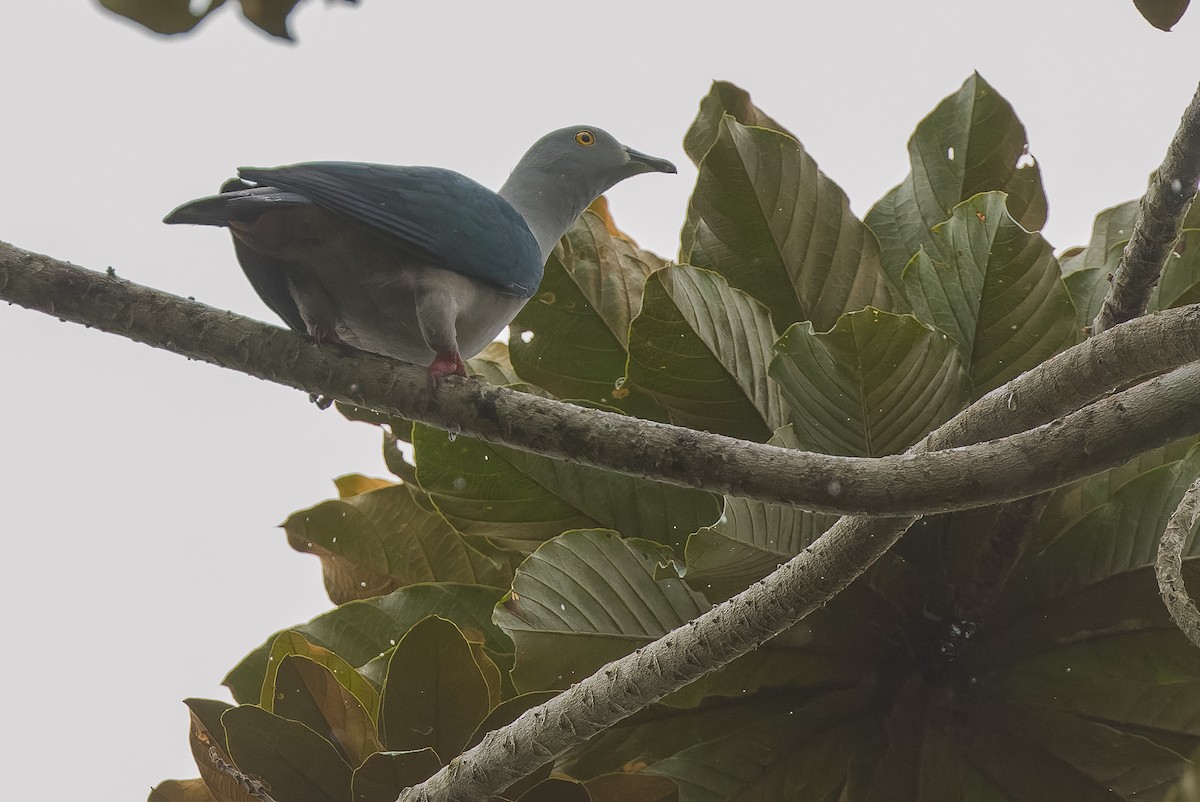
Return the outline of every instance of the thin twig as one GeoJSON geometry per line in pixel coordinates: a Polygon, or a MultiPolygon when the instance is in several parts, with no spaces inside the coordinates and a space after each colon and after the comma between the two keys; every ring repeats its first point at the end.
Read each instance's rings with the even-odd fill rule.
{"type": "Polygon", "coordinates": [[[1162,163],[1152,176],[1147,191],[1141,200],[1130,238],[1111,280],[1111,285],[1103,303],[1091,326],[1092,334],[1100,333],[1120,323],[1136,318],[1144,312],[1151,294],[1179,236],[1185,215],[1200,182],[1200,89],[1199,87],[1183,116],[1162,163]]]}
{"type": "Polygon", "coordinates": [[[1196,525],[1197,519],[1200,515],[1200,479],[1196,479],[1187,491],[1169,520],[1161,540],[1155,566],[1160,594],[1173,620],[1191,641],[1200,649],[1200,612],[1188,594],[1182,571],[1182,556],[1185,545],[1196,525]]]}

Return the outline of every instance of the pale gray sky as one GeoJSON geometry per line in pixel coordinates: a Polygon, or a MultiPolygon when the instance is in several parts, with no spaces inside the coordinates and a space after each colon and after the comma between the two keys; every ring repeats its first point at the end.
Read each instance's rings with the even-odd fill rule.
{"type": "MultiPolygon", "coordinates": [[[[682,173],[626,181],[610,195],[616,220],[644,245],[671,257],[694,175],[680,141],[712,78],[732,80],[795,133],[862,214],[907,171],[906,140],[917,120],[976,69],[1017,107],[1042,168],[1051,205],[1047,236],[1056,248],[1085,243],[1096,211],[1140,195],[1196,85],[1200,9],[1193,9],[1171,35],[1150,28],[1127,0],[791,2],[468,2],[425,3],[366,0],[358,9],[310,2],[292,19],[299,46],[270,41],[225,9],[189,39],[157,39],[83,1],[6,3],[0,15],[0,239],[239,312],[272,321],[241,275],[223,231],[161,225],[162,215],[183,200],[209,193],[238,166],[335,159],[443,165],[497,188],[523,149],[548,129],[581,122],[604,127],[633,147],[677,161],[682,173]]],[[[302,394],[13,307],[0,306],[0,528],[7,548],[0,594],[6,625],[0,757],[7,799],[141,799],[160,778],[196,776],[187,745],[186,696],[224,697],[222,674],[269,633],[327,610],[317,560],[291,552],[276,525],[290,512],[333,494],[330,478],[350,471],[384,475],[377,431],[316,409],[302,394]]]]}

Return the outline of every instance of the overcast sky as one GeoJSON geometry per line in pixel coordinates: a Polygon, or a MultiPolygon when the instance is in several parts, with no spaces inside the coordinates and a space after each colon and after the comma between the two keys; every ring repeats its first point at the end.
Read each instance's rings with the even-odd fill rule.
{"type": "MultiPolygon", "coordinates": [[[[616,220],[645,246],[672,257],[694,174],[681,150],[682,137],[712,79],[734,80],[792,131],[847,193],[860,216],[908,171],[905,143],[916,122],[976,69],[1013,103],[1026,126],[1051,202],[1046,236],[1057,249],[1086,242],[1095,212],[1141,194],[1200,78],[1200,8],[1167,35],[1149,27],[1126,0],[791,2],[407,2],[364,1],[359,8],[310,2],[292,19],[298,46],[270,40],[225,8],[188,39],[156,38],[84,1],[5,2],[0,21],[0,239],[264,320],[273,320],[240,274],[224,231],[161,225],[163,214],[184,200],[212,192],[237,166],[337,159],[450,166],[496,188],[527,146],[549,129],[579,123],[601,126],[635,148],[677,161],[681,174],[637,177],[610,193],[616,220]]],[[[6,799],[139,799],[161,778],[196,776],[187,744],[186,696],[224,697],[223,672],[272,632],[327,610],[317,559],[291,552],[276,525],[289,513],[334,494],[330,478],[352,471],[384,476],[377,430],[316,409],[303,394],[14,307],[0,306],[0,527],[6,548],[0,593],[6,630],[0,672],[5,690],[0,745],[6,799]]]]}

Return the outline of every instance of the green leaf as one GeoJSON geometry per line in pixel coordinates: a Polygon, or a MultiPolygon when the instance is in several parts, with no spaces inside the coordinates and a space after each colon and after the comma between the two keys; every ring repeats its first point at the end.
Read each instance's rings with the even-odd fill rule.
{"type": "Polygon", "coordinates": [[[494,341],[485,346],[484,351],[465,361],[470,375],[478,377],[492,384],[503,386],[519,383],[520,379],[517,375],[512,365],[508,345],[502,342],[494,341]]]}
{"type": "MultiPolygon", "coordinates": [[[[510,664],[513,646],[508,637],[491,623],[492,609],[504,592],[496,588],[448,583],[411,585],[382,597],[348,603],[289,630],[300,634],[311,643],[333,651],[352,666],[361,666],[391,648],[416,623],[429,615],[434,614],[452,621],[464,632],[478,633],[478,639],[484,641],[492,657],[497,659],[502,667],[510,664]]],[[[239,702],[257,702],[267,673],[268,658],[278,633],[248,655],[232,669],[223,681],[239,702]]]]}
{"type": "Polygon", "coordinates": [[[191,30],[211,13],[223,4],[225,0],[213,0],[201,11],[193,12],[190,0],[99,0],[101,7],[140,24],[150,30],[160,34],[177,34],[186,32],[191,30]]]}
{"type": "Polygon", "coordinates": [[[675,783],[668,778],[644,774],[624,773],[611,773],[592,778],[585,783],[592,802],[679,802],[680,798],[678,788],[675,783]]]}
{"type": "Polygon", "coordinates": [[[1169,31],[1180,20],[1187,9],[1190,0],[1134,0],[1134,4],[1143,17],[1155,27],[1164,31],[1169,31]]]}
{"type": "Polygon", "coordinates": [[[908,144],[912,172],[871,209],[865,221],[879,239],[884,269],[896,284],[900,283],[901,272],[922,246],[932,252],[937,247],[930,234],[934,226],[950,218],[954,207],[979,193],[997,190],[1008,193],[1010,214],[1022,227],[1035,232],[1045,224],[1047,207],[1038,166],[1028,154],[1026,133],[1009,103],[976,72],[956,92],[943,100],[917,127],[908,144]]]}
{"type": "Polygon", "coordinates": [[[993,662],[976,661],[983,674],[981,681],[990,694],[1022,709],[1052,708],[1121,729],[1144,727],[1153,731],[1185,733],[1200,742],[1200,671],[1197,667],[1195,649],[1179,631],[1165,628],[1094,637],[1053,646],[1047,650],[1013,661],[993,662]]]}
{"type": "MultiPolygon", "coordinates": [[[[1096,216],[1089,245],[1083,248],[1071,249],[1060,258],[1064,280],[1076,306],[1078,327],[1084,331],[1091,325],[1111,285],[1111,277],[1116,270],[1130,238],[1140,202],[1134,200],[1103,210],[1096,216]]],[[[1200,280],[1197,252],[1200,247],[1200,205],[1193,204],[1185,215],[1181,239],[1176,245],[1174,253],[1164,266],[1161,278],[1151,295],[1148,311],[1170,308],[1195,302],[1200,295],[1195,286],[1200,280]]]]}
{"type": "Polygon", "coordinates": [[[634,766],[648,774],[670,778],[679,786],[680,799],[690,802],[719,802],[730,799],[793,800],[826,800],[828,789],[839,789],[864,757],[874,756],[880,719],[875,692],[864,688],[834,691],[815,697],[786,688],[778,688],[729,703],[683,712],[656,706],[620,723],[565,757],[559,767],[574,777],[589,778],[634,766]]]}
{"type": "Polygon", "coordinates": [[[943,334],[912,317],[869,309],[843,315],[831,331],[817,334],[810,322],[792,325],[778,342],[769,374],[778,382],[789,407],[800,449],[838,455],[876,457],[900,452],[961,410],[971,395],[971,386],[954,344],[943,334]]]}
{"type": "Polygon", "coordinates": [[[203,699],[186,699],[185,704],[189,710],[189,746],[202,779],[217,802],[254,802],[254,798],[239,783],[234,777],[217,767],[222,764],[231,765],[232,761],[227,751],[225,730],[221,722],[221,715],[232,707],[225,702],[203,699]]]}
{"type": "Polygon", "coordinates": [[[357,701],[369,714],[373,721],[377,714],[379,697],[376,688],[352,666],[334,652],[309,642],[300,632],[286,631],[276,636],[271,644],[260,698],[258,704],[269,712],[274,712],[276,673],[286,658],[293,655],[303,657],[326,668],[330,673],[357,701]]]}
{"type": "Polygon", "coordinates": [[[519,802],[591,802],[591,798],[585,786],[575,781],[563,778],[548,778],[541,781],[519,797],[519,802]]]}
{"type": "Polygon", "coordinates": [[[643,289],[647,276],[666,262],[638,246],[616,228],[605,204],[593,205],[571,227],[549,257],[538,292],[511,324],[509,347],[515,369],[522,378],[562,398],[579,399],[610,406],[640,417],[665,421],[665,412],[641,390],[624,381],[630,323],[641,306],[643,289]]]}
{"type": "MultiPolygon", "coordinates": [[[[1040,527],[1018,566],[1006,592],[1006,605],[1015,608],[1058,597],[1095,584],[1113,576],[1153,565],[1162,533],[1187,488],[1200,474],[1200,448],[1194,448],[1183,458],[1140,474],[1111,491],[1106,502],[1094,508],[1061,531],[1040,527]]],[[[1200,546],[1193,546],[1193,551],[1200,557],[1200,546]]]]}
{"type": "MultiPolygon", "coordinates": [[[[189,31],[216,9],[224,4],[224,0],[211,0],[204,10],[194,13],[188,0],[99,0],[102,7],[134,21],[157,33],[164,34],[177,34],[189,31]]],[[[241,14],[252,24],[273,36],[289,40],[293,39],[287,27],[288,17],[301,0],[240,0],[241,14]]],[[[351,4],[357,0],[345,0],[351,4]]]]}
{"type": "Polygon", "coordinates": [[[1185,770],[1177,785],[1165,796],[1165,802],[1200,802],[1200,748],[1191,754],[1190,764],[1185,770]]]}
{"type": "Polygon", "coordinates": [[[681,543],[688,534],[716,519],[719,512],[717,497],[705,492],[637,478],[536,455],[464,437],[448,438],[444,432],[420,424],[413,428],[419,480],[444,516],[459,530],[469,535],[481,535],[527,551],[539,543],[570,529],[607,526],[627,536],[644,537],[662,542],[681,543]]]}
{"type": "Polygon", "coordinates": [[[728,115],[742,125],[769,129],[792,136],[784,127],[752,103],[748,92],[731,83],[723,81],[714,81],[709,92],[701,101],[697,116],[684,137],[684,151],[697,166],[718,138],[724,116],[728,115]]]}
{"type": "Polygon", "coordinates": [[[1154,288],[1147,311],[1157,311],[1200,302],[1200,229],[1188,229],[1183,231],[1164,267],[1159,281],[1154,288]]]}
{"type": "Polygon", "coordinates": [[[302,724],[276,716],[252,705],[244,705],[226,711],[221,718],[226,734],[229,753],[241,771],[264,783],[275,802],[351,802],[350,787],[352,768],[341,758],[333,745],[302,724]]]}
{"type": "Polygon", "coordinates": [[[638,539],[622,539],[612,530],[583,530],[566,533],[540,546],[518,570],[511,593],[495,608],[494,622],[513,638],[518,652],[512,680],[519,691],[562,689],[594,672],[600,666],[654,640],[697,616],[710,607],[701,595],[690,591],[679,578],[655,580],[655,565],[671,559],[668,551],[656,544],[638,539]]]}
{"type": "Polygon", "coordinates": [[[380,737],[389,750],[406,751],[430,748],[445,762],[459,754],[476,728],[489,712],[489,692],[487,683],[472,655],[470,646],[453,622],[431,615],[411,628],[397,645],[388,664],[387,675],[381,699],[379,722],[380,737]]]}
{"type": "Polygon", "coordinates": [[[764,441],[784,422],[785,412],[778,389],[766,374],[776,333],[766,307],[730,285],[719,274],[679,264],[656,272],[647,281],[641,312],[633,322],[630,335],[629,379],[652,395],[677,424],[751,440],[764,441]]]}
{"type": "Polygon", "coordinates": [[[270,712],[284,718],[300,722],[334,745],[343,759],[352,767],[360,765],[369,755],[382,749],[376,733],[372,715],[327,667],[301,655],[289,655],[280,662],[275,678],[270,712]]]}
{"type": "Polygon", "coordinates": [[[148,802],[220,802],[212,793],[202,778],[183,780],[165,780],[153,788],[148,798],[148,802]]]}
{"type": "Polygon", "coordinates": [[[352,783],[354,802],[395,802],[402,790],[426,780],[442,767],[437,754],[432,749],[424,748],[416,751],[379,752],[369,757],[354,773],[352,783]]]}
{"type": "Polygon", "coordinates": [[[290,545],[298,551],[317,554],[321,558],[327,591],[335,603],[385,594],[404,586],[424,582],[455,582],[503,587],[512,579],[503,566],[473,548],[438,512],[421,503],[421,492],[404,484],[388,485],[343,498],[330,500],[291,515],[284,523],[290,545]]]}
{"type": "MultiPolygon", "coordinates": [[[[1187,763],[1183,757],[1144,738],[1115,730],[1108,725],[1046,710],[982,704],[978,708],[992,727],[1014,737],[1060,764],[1059,772],[1066,775],[1074,774],[1074,784],[1081,789],[1095,789],[1095,798],[1118,799],[1159,798],[1178,777],[1187,763]]],[[[1019,773],[1020,763],[1012,761],[1008,774],[1019,773]]]]}
{"type": "Polygon", "coordinates": [[[976,398],[1046,360],[1075,340],[1075,311],[1051,249],[1040,235],[1028,232],[1007,212],[1004,194],[992,192],[975,196],[955,207],[951,220],[934,228],[932,249],[924,247],[904,271],[903,282],[917,318],[945,332],[953,339],[970,374],[976,398]]]}
{"type": "MultiPolygon", "coordinates": [[[[685,553],[686,573],[684,578],[691,588],[702,593],[711,601],[722,601],[762,578],[812,543],[840,517],[746,498],[726,496],[721,517],[712,526],[702,528],[688,539],[685,553]]],[[[776,432],[769,442],[780,447],[800,448],[792,426],[788,425],[776,432]]]]}
{"type": "Polygon", "coordinates": [[[766,305],[779,327],[810,319],[819,331],[829,329],[841,314],[871,305],[890,309],[892,295],[882,268],[878,246],[870,230],[850,212],[845,193],[823,174],[795,138],[779,131],[746,126],[726,115],[718,126],[716,139],[704,156],[683,229],[679,261],[719,273],[731,284],[766,305]]]}
{"type": "Polygon", "coordinates": [[[1130,201],[1102,211],[1096,216],[1089,245],[1063,257],[1061,264],[1063,277],[1077,310],[1077,325],[1081,331],[1087,330],[1098,313],[1110,285],[1109,278],[1115,269],[1129,239],[1138,207],[1138,201],[1130,201]]]}

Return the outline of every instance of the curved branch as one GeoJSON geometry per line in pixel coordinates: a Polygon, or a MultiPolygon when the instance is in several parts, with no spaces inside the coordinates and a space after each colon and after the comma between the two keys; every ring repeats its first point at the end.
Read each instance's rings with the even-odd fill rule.
{"type": "Polygon", "coordinates": [[[1092,334],[1101,333],[1118,324],[1135,318],[1144,312],[1153,289],[1180,233],[1185,215],[1200,182],[1200,88],[1185,111],[1163,161],[1152,177],[1147,191],[1142,198],[1129,240],[1111,280],[1111,285],[1103,303],[1091,326],[1092,334]]]}
{"type": "MultiPolygon", "coordinates": [[[[800,452],[579,407],[469,380],[446,380],[433,398],[427,390],[423,371],[414,366],[336,346],[320,346],[295,333],[45,257],[0,244],[0,298],[156,346],[330,398],[413,419],[503,445],[659,481],[830,512],[902,515],[959,509],[1023,497],[1114,466],[1147,449],[1200,430],[1200,387],[1168,376],[1073,414],[1054,426],[947,453],[865,459],[800,452]]],[[[1085,403],[1135,369],[1138,377],[1200,357],[1200,306],[1158,315],[1131,331],[1093,339],[1059,356],[982,400],[999,426],[1025,404],[1036,410],[1076,398],[1085,403]]],[[[995,429],[981,429],[981,437],[995,436],[995,429]]]]}
{"type": "Polygon", "coordinates": [[[1185,543],[1193,530],[1200,515],[1200,478],[1190,486],[1169,520],[1161,540],[1155,567],[1161,597],[1175,623],[1196,646],[1200,649],[1200,611],[1190,597],[1186,588],[1182,571],[1182,555],[1185,543]]]}

